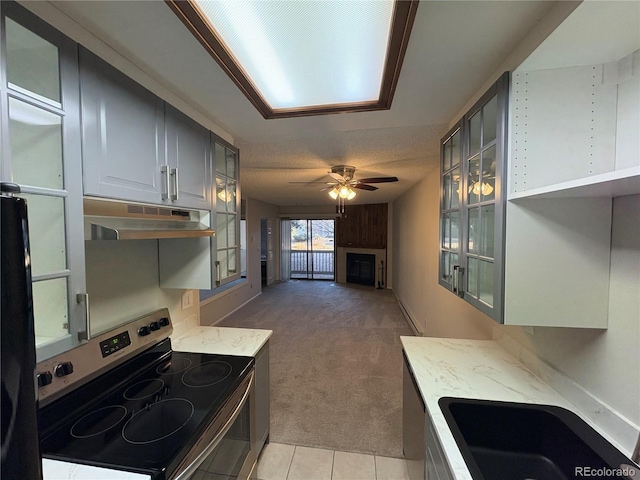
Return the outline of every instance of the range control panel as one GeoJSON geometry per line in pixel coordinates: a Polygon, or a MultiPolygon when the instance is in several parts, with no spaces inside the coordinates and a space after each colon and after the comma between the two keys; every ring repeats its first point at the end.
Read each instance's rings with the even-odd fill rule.
{"type": "Polygon", "coordinates": [[[36,372],[38,389],[38,397],[41,406],[45,405],[94,378],[105,371],[123,362],[137,353],[170,336],[173,330],[168,309],[164,308],[135,319],[125,324],[92,338],[74,349],[38,363],[36,372]]]}

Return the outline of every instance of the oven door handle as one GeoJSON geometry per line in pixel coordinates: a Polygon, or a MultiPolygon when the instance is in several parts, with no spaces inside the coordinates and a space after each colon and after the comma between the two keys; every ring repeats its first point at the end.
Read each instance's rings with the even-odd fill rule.
{"type": "Polygon", "coordinates": [[[250,379],[241,400],[233,412],[231,416],[209,444],[190,464],[185,467],[178,470],[179,472],[176,476],[171,478],[171,480],[187,480],[194,474],[197,469],[215,449],[231,428],[249,398],[254,382],[254,371],[251,371],[250,375],[250,379]]]}

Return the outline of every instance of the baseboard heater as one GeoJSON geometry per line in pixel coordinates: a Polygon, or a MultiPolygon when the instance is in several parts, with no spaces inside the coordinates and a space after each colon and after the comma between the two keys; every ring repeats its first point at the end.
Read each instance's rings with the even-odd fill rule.
{"type": "Polygon", "coordinates": [[[405,307],[402,301],[396,296],[397,301],[402,313],[413,332],[415,336],[424,336],[424,333],[419,329],[409,313],[405,307]]]}

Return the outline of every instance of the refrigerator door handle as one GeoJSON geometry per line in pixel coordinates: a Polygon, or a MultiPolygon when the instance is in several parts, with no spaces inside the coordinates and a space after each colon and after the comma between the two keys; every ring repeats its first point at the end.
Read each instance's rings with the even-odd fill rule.
{"type": "Polygon", "coordinates": [[[78,339],[81,341],[87,341],[91,338],[90,321],[89,293],[79,293],[76,297],[77,303],[84,303],[85,311],[85,329],[78,331],[78,339]]]}

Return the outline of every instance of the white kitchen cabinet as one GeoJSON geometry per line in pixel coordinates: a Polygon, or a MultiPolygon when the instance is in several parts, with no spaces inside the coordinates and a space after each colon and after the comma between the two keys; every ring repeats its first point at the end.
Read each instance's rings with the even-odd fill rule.
{"type": "Polygon", "coordinates": [[[211,174],[210,135],[209,131],[170,105],[165,104],[166,152],[166,158],[169,176],[169,182],[170,202],[184,207],[210,210],[212,176],[211,174]]]}
{"type": "Polygon", "coordinates": [[[504,209],[505,201],[504,180],[506,163],[508,95],[509,74],[505,73],[464,116],[442,140],[441,147],[440,261],[439,266],[439,283],[497,321],[503,322],[504,248],[504,209]]]}
{"type": "Polygon", "coordinates": [[[212,170],[209,131],[156,96],[119,71],[85,49],[80,50],[84,185],[84,194],[125,200],[210,210],[212,170]]]}
{"type": "Polygon", "coordinates": [[[506,219],[505,324],[555,327],[608,328],[612,206],[614,197],[640,193],[640,51],[609,54],[611,63],[532,69],[523,68],[513,74],[511,88],[509,186],[506,219]]]}
{"type": "Polygon", "coordinates": [[[87,305],[84,254],[81,177],[80,120],[78,106],[78,75],[77,44],[13,2],[2,2],[0,6],[2,15],[2,80],[0,84],[2,147],[1,181],[18,184],[22,193],[18,195],[27,199],[34,316],[38,362],[79,345],[87,331],[87,305]]]}
{"type": "Polygon", "coordinates": [[[83,180],[84,194],[126,200],[154,203],[161,203],[163,198],[169,198],[169,171],[161,169],[165,164],[163,101],[104,61],[82,47],[80,53],[80,80],[82,115],[83,180]]]}

